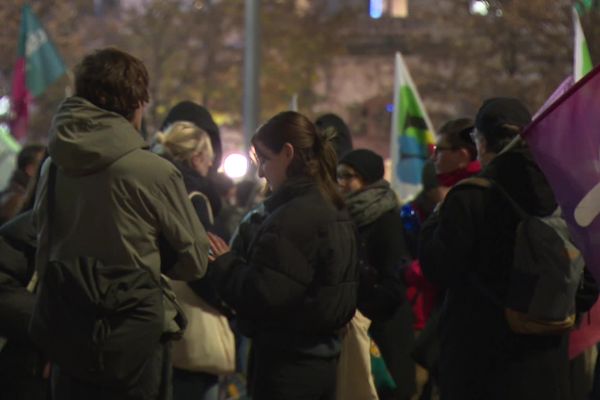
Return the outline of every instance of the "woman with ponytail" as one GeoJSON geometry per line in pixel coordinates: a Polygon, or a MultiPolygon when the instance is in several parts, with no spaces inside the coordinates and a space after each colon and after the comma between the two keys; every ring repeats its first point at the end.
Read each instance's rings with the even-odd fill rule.
{"type": "Polygon", "coordinates": [[[224,242],[213,235],[210,240],[214,261],[210,273],[217,283],[221,296],[237,313],[247,334],[253,338],[253,354],[251,365],[250,389],[254,400],[303,399],[333,399],[335,395],[336,367],[341,345],[340,330],[355,315],[358,273],[357,269],[355,231],[335,184],[336,156],[327,133],[319,134],[314,124],[304,116],[295,112],[283,112],[275,116],[259,129],[252,140],[258,160],[259,175],[266,178],[273,194],[263,203],[267,215],[258,230],[246,259],[235,256],[224,242]]]}

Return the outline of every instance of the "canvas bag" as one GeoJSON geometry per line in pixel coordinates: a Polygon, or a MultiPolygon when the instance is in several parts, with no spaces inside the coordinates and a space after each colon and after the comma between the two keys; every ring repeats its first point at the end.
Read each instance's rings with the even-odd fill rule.
{"type": "Polygon", "coordinates": [[[571,240],[566,221],[561,217],[559,209],[546,218],[530,215],[521,208],[502,187],[492,180],[481,178],[470,178],[460,182],[458,186],[470,185],[482,187],[493,190],[500,194],[513,209],[520,219],[516,230],[513,260],[507,297],[504,301],[497,299],[475,278],[471,282],[490,299],[504,307],[505,318],[514,333],[543,335],[564,333],[575,325],[575,296],[582,279],[585,264],[582,255],[571,240]]]}
{"type": "Polygon", "coordinates": [[[186,282],[178,281],[170,281],[171,285],[188,320],[187,328],[181,339],[173,343],[172,356],[173,366],[187,371],[211,373],[217,375],[232,373],[235,369],[235,337],[229,325],[228,319],[196,295],[186,282]]]}
{"type": "Polygon", "coordinates": [[[342,346],[337,368],[336,393],[336,399],[341,400],[377,400],[378,397],[371,369],[371,358],[370,354],[371,340],[368,331],[371,321],[357,310],[351,321],[347,324],[342,341],[342,346]]]}

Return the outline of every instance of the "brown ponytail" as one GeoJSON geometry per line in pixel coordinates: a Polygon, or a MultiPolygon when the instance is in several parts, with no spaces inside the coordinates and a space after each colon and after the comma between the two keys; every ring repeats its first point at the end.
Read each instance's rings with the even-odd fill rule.
{"type": "Polygon", "coordinates": [[[273,152],[280,153],[285,143],[290,143],[294,148],[294,157],[287,170],[287,177],[307,177],[315,179],[320,190],[337,208],[342,208],[344,203],[335,183],[335,178],[337,163],[337,157],[331,141],[334,133],[327,131],[319,134],[315,125],[306,117],[298,112],[286,111],[276,115],[259,128],[252,140],[253,143],[259,141],[273,152]]]}

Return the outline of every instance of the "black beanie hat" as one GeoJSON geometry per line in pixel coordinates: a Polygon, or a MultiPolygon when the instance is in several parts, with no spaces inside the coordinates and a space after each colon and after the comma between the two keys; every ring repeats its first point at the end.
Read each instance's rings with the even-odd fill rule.
{"type": "Polygon", "coordinates": [[[346,154],[339,163],[347,165],[353,168],[367,184],[373,183],[383,178],[384,174],[384,163],[382,157],[370,150],[364,149],[357,149],[359,150],[354,150],[346,154]]]}
{"type": "Polygon", "coordinates": [[[503,131],[502,125],[511,125],[523,128],[531,122],[531,115],[527,108],[518,100],[514,98],[499,97],[486,100],[478,111],[475,122],[475,127],[481,132],[490,136],[503,131]]]}

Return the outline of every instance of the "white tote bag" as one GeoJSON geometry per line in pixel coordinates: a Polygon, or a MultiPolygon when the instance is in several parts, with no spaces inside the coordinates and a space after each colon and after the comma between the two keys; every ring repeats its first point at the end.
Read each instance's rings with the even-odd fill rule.
{"type": "Polygon", "coordinates": [[[227,318],[197,296],[185,282],[179,281],[170,281],[171,285],[177,297],[188,320],[188,324],[183,336],[180,340],[173,342],[172,361],[174,367],[189,371],[211,373],[217,375],[232,373],[235,369],[235,340],[234,335],[230,328],[227,318]]]}
{"type": "Polygon", "coordinates": [[[368,334],[368,331],[371,321],[357,310],[354,317],[346,326],[342,342],[342,346],[337,369],[336,400],[377,400],[378,397],[371,371],[371,364],[370,351],[371,339],[368,334]]]}

